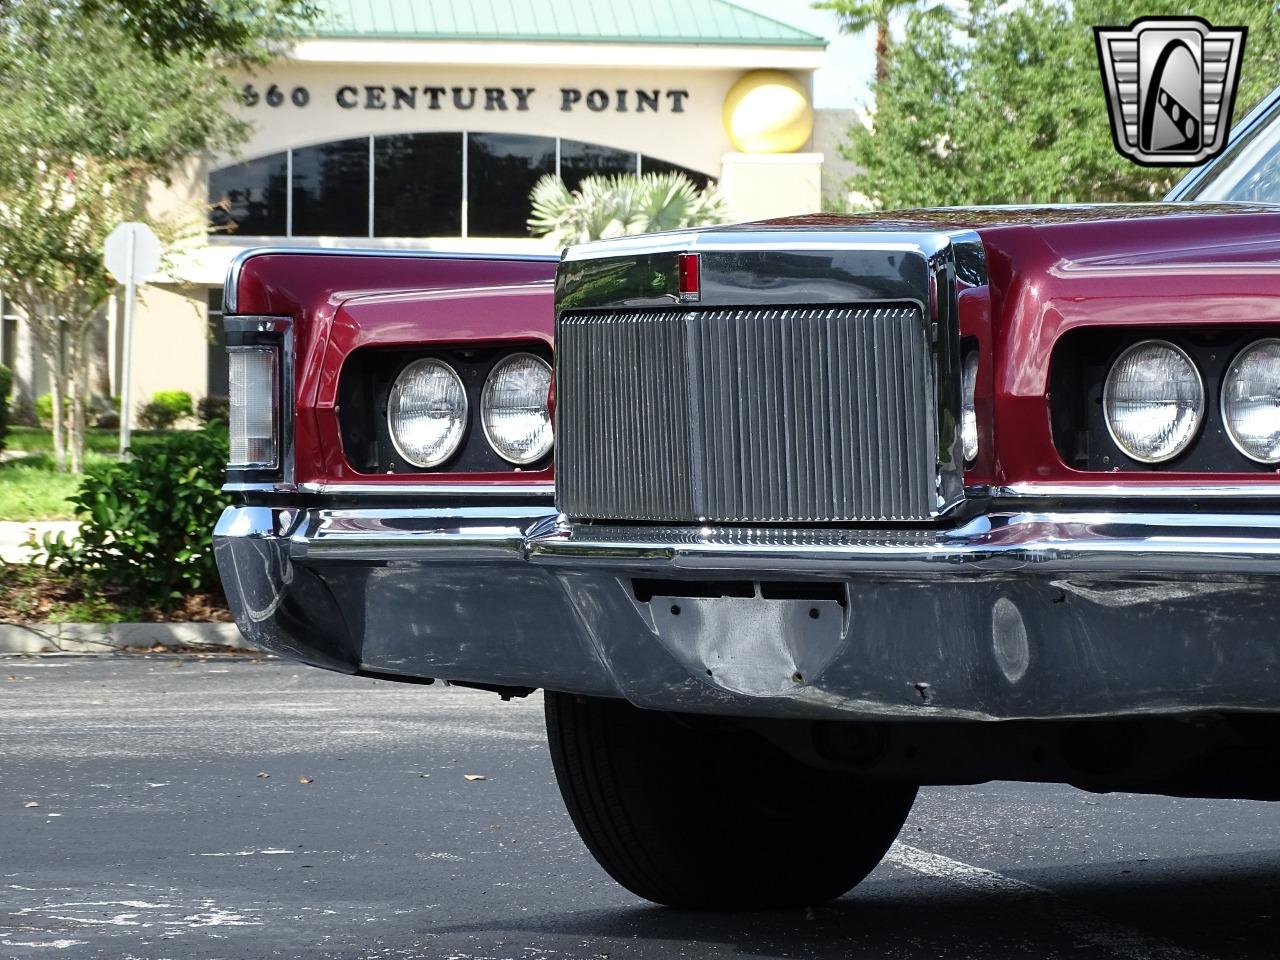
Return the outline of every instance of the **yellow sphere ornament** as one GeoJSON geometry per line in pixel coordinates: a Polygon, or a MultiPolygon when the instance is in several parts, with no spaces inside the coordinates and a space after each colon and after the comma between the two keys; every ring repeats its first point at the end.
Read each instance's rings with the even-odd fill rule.
{"type": "Polygon", "coordinates": [[[813,130],[813,112],[805,87],[790,74],[776,70],[760,70],[749,73],[737,81],[729,91],[724,102],[722,116],[725,129],[736,149],[745,153],[782,153],[798,151],[808,140],[813,130]]]}

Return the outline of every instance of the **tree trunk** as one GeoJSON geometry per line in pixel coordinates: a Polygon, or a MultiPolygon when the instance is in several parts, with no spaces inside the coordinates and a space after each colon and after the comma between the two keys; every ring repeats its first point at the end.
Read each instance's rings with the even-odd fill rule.
{"type": "Polygon", "coordinates": [[[65,387],[62,360],[57,342],[60,338],[60,331],[55,330],[53,341],[45,351],[46,363],[49,369],[50,385],[52,438],[55,463],[58,470],[67,470],[67,455],[65,437],[65,411],[64,407],[65,387]]]}
{"type": "Polygon", "coordinates": [[[876,38],[875,53],[877,94],[883,90],[888,81],[890,49],[890,27],[888,13],[882,8],[876,16],[876,38]]]}
{"type": "Polygon", "coordinates": [[[89,383],[91,367],[92,336],[96,327],[96,310],[82,310],[81,315],[69,333],[68,380],[70,387],[70,424],[68,442],[71,469],[72,473],[80,473],[84,470],[86,406],[89,395],[89,383]]]}
{"type": "Polygon", "coordinates": [[[59,311],[55,303],[46,298],[29,280],[24,286],[22,306],[29,329],[45,362],[50,382],[51,408],[50,412],[55,463],[58,469],[65,469],[65,448],[63,440],[63,422],[61,416],[61,406],[63,391],[60,332],[58,321],[59,311]]]}

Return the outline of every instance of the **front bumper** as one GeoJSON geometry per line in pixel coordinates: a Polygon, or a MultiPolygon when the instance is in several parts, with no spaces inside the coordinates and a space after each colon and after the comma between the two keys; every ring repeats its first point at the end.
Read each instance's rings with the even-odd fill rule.
{"type": "Polygon", "coordinates": [[[572,526],[561,523],[550,504],[365,508],[237,506],[226,509],[215,531],[215,552],[232,611],[246,637],[273,652],[331,669],[622,697],[647,708],[744,716],[849,719],[1048,719],[1235,710],[1280,711],[1280,517],[1265,515],[1163,515],[1132,513],[993,513],[948,530],[856,532],[572,526]]]}

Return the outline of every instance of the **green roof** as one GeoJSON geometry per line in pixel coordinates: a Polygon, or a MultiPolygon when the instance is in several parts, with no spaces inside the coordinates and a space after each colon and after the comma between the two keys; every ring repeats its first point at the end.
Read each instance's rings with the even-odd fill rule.
{"type": "Polygon", "coordinates": [[[743,9],[726,0],[316,0],[320,14],[310,33],[322,38],[494,41],[799,46],[824,46],[825,39],[766,16],[743,9]]]}

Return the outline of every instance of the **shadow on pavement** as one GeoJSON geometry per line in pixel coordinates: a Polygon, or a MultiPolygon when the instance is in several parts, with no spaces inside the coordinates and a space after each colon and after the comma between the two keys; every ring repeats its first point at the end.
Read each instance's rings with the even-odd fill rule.
{"type": "Polygon", "coordinates": [[[1006,876],[1012,883],[983,890],[980,885],[895,872],[890,878],[872,880],[839,901],[810,910],[745,913],[697,913],[638,904],[635,908],[518,916],[507,921],[497,914],[482,924],[433,927],[421,932],[436,935],[503,932],[515,939],[536,943],[540,936],[577,936],[605,948],[608,941],[645,941],[654,955],[662,942],[683,956],[729,945],[742,957],[878,957],[882,958],[971,957],[992,960],[1005,957],[1182,960],[1273,957],[1280,930],[1280,853],[1279,849],[1256,854],[1099,865],[1063,871],[1017,871],[1006,876]]]}

